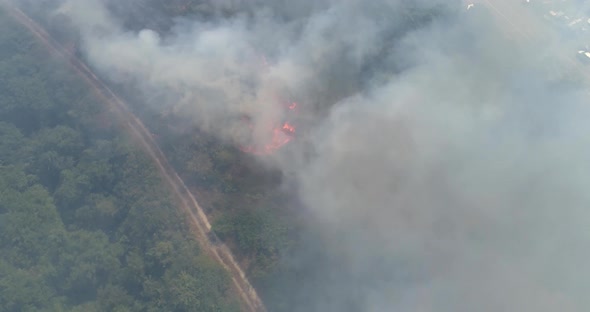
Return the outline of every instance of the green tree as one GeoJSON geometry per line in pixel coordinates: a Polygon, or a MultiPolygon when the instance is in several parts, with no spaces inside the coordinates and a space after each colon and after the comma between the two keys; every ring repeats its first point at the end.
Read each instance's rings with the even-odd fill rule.
{"type": "Polygon", "coordinates": [[[64,244],[59,247],[59,254],[57,264],[60,271],[59,277],[61,281],[60,289],[77,303],[81,303],[87,300],[95,298],[99,286],[109,281],[109,276],[119,272],[121,265],[119,258],[123,251],[120,245],[110,243],[108,238],[102,231],[90,232],[82,230],[78,230],[69,233],[68,237],[64,244]]]}
{"type": "MultiPolygon", "coordinates": [[[[169,192],[149,159],[126,136],[115,136],[115,128],[103,129],[100,121],[106,114],[88,88],[61,63],[46,57],[47,53],[36,44],[28,34],[11,22],[0,12],[0,42],[0,169],[0,311],[237,311],[229,291],[230,281],[225,271],[200,251],[183,214],[172,200],[169,192]]],[[[213,160],[208,164],[204,161],[199,170],[211,170],[213,160]]]]}

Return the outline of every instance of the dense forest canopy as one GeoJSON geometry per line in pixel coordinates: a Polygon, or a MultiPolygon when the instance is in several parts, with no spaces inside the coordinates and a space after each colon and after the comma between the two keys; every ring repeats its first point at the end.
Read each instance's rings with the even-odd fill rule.
{"type": "Polygon", "coordinates": [[[55,58],[24,29],[17,24],[4,12],[0,12],[0,159],[0,311],[240,311],[230,291],[230,281],[227,273],[201,251],[182,212],[176,206],[149,159],[133,143],[117,125],[115,116],[103,109],[87,85],[82,83],[62,60],[55,58]]]}
{"type": "MultiPolygon", "coordinates": [[[[559,4],[543,2],[541,11],[528,11],[527,3],[504,0],[480,1],[415,0],[246,0],[129,0],[17,0],[25,12],[49,32],[74,58],[78,58],[129,104],[211,219],[210,241],[229,247],[270,312],[494,311],[585,311],[590,304],[588,284],[588,198],[590,143],[588,138],[587,69],[573,59],[580,35],[560,36],[571,27],[561,23],[556,34],[546,20],[542,14],[560,11],[559,4]],[[252,128],[281,113],[276,104],[284,97],[297,102],[297,138],[276,153],[260,157],[243,153],[238,147],[243,135],[258,136],[234,124],[246,110],[252,128]]],[[[0,307],[11,311],[237,311],[240,307],[228,273],[210,260],[152,164],[114,117],[63,62],[55,58],[4,14],[0,36],[0,307]]],[[[579,10],[565,11],[580,20],[579,10]]]]}

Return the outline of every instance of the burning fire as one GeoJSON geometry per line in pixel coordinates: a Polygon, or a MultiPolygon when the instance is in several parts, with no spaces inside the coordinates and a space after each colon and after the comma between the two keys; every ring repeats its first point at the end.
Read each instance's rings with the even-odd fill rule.
{"type": "MultiPolygon", "coordinates": [[[[272,134],[268,142],[260,145],[242,146],[239,148],[244,152],[259,155],[268,155],[273,153],[291,141],[294,137],[296,129],[294,125],[287,121],[285,121],[274,126],[271,130],[272,134]]],[[[297,102],[293,102],[287,107],[289,111],[294,111],[297,106],[297,102]]]]}
{"type": "Polygon", "coordinates": [[[282,128],[283,131],[291,134],[294,134],[295,130],[295,128],[293,126],[286,122],[286,124],[285,122],[282,128]]]}
{"type": "MultiPolygon", "coordinates": [[[[279,100],[276,103],[281,103],[285,113],[283,119],[275,122],[267,126],[267,130],[268,138],[266,142],[256,142],[256,144],[244,145],[239,147],[242,152],[259,155],[268,155],[275,152],[288,143],[294,138],[296,130],[294,124],[290,121],[290,117],[297,111],[298,103],[290,101],[279,100]]],[[[262,55],[259,61],[262,70],[266,70],[271,66],[266,57],[262,55]]],[[[245,117],[244,120],[252,131],[254,128],[249,117],[245,117]]]]}

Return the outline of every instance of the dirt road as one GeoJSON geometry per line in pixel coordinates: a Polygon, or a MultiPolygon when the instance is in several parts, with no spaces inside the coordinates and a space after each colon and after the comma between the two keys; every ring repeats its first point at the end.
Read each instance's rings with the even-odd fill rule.
{"type": "Polygon", "coordinates": [[[120,118],[123,126],[149,156],[152,160],[162,177],[179,203],[181,208],[190,218],[196,237],[205,251],[223,267],[227,270],[231,277],[234,288],[239,295],[245,311],[260,312],[266,311],[261,300],[227,246],[221,243],[213,244],[208,238],[211,227],[207,217],[193,195],[179,176],[169,163],[145,126],[129,109],[127,104],[123,101],[112,91],[78,58],[56,41],[38,24],[18,8],[6,0],[0,0],[0,5],[21,24],[29,30],[51,53],[63,57],[75,71],[93,90],[106,106],[120,118]]]}

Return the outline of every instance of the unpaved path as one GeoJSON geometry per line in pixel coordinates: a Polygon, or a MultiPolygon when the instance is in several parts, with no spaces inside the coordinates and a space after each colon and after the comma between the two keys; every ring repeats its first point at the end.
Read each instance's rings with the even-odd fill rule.
{"type": "Polygon", "coordinates": [[[122,125],[150,157],[166,183],[178,201],[181,209],[188,215],[191,220],[196,237],[206,252],[223,267],[227,270],[232,279],[234,288],[239,295],[245,311],[260,312],[267,311],[257,293],[250,283],[228,247],[222,243],[213,243],[209,240],[207,234],[211,231],[211,226],[205,213],[183,181],[169,163],[145,126],[129,109],[127,104],[123,101],[109,88],[78,58],[56,41],[38,24],[13,4],[6,0],[0,0],[0,5],[21,24],[25,27],[54,54],[63,57],[75,71],[93,90],[106,106],[120,118],[122,125]]]}

